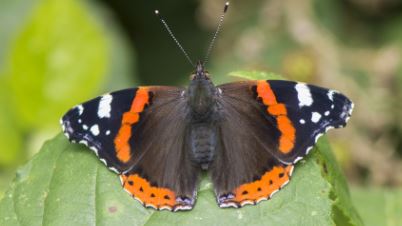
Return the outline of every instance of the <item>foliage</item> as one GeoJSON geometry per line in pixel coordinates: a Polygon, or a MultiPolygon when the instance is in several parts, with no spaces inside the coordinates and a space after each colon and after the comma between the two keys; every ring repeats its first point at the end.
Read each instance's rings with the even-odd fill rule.
{"type": "MultiPolygon", "coordinates": [[[[68,0],[39,0],[31,1],[18,0],[0,2],[0,30],[1,34],[0,43],[0,102],[1,106],[0,117],[0,157],[1,179],[8,170],[2,171],[3,167],[12,167],[25,161],[35,147],[35,143],[41,143],[58,130],[58,121],[60,117],[67,109],[80,102],[99,94],[105,90],[121,88],[127,85],[133,70],[132,57],[128,51],[127,44],[121,37],[117,26],[107,19],[100,7],[96,7],[84,1],[68,0]],[[113,27],[106,31],[106,25],[113,27]],[[113,82],[109,81],[113,72],[113,82]]],[[[0,198],[2,192],[0,186],[0,198]]]]}
{"type": "Polygon", "coordinates": [[[351,189],[352,199],[358,209],[361,216],[366,226],[375,226],[382,225],[395,226],[402,225],[402,214],[401,216],[402,208],[402,192],[400,189],[386,188],[375,188],[371,187],[367,188],[360,188],[356,187],[351,189]]]}
{"type": "Polygon", "coordinates": [[[81,6],[74,1],[43,1],[33,10],[32,17],[16,39],[10,54],[10,66],[6,72],[6,78],[13,78],[8,81],[15,108],[19,126],[25,129],[29,129],[42,124],[57,121],[62,112],[75,104],[77,100],[88,98],[104,79],[107,63],[107,48],[105,38],[100,28],[81,6]],[[86,43],[84,49],[80,42],[86,43]]]}

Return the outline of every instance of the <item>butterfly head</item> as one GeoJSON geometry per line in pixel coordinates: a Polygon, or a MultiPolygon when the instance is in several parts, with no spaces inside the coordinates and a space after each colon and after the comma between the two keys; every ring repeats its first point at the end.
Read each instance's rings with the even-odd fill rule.
{"type": "Polygon", "coordinates": [[[192,80],[209,80],[209,75],[207,71],[206,71],[204,66],[202,62],[203,61],[198,61],[196,66],[195,71],[192,77],[192,80]]]}

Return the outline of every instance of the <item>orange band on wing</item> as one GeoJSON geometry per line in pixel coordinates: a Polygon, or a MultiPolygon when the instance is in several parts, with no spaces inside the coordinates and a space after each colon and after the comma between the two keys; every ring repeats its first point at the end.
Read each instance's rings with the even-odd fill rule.
{"type": "Polygon", "coordinates": [[[287,111],[286,108],[284,104],[274,104],[276,105],[272,105],[268,107],[268,111],[271,115],[278,116],[282,115],[286,116],[287,115],[287,111]]]}
{"type": "Polygon", "coordinates": [[[289,175],[290,169],[294,166],[290,165],[285,167],[281,166],[276,166],[272,169],[263,175],[260,180],[242,185],[237,188],[234,193],[235,195],[235,201],[239,203],[246,200],[250,200],[257,201],[261,198],[268,197],[274,192],[281,188],[285,183],[289,181],[289,175]]]}
{"type": "Polygon", "coordinates": [[[277,102],[275,95],[270,86],[268,82],[264,80],[260,80],[257,84],[257,95],[261,98],[263,103],[267,106],[267,112],[271,115],[276,117],[278,128],[281,134],[279,141],[279,149],[282,153],[286,154],[290,152],[293,148],[295,143],[295,129],[292,123],[288,117],[286,107],[284,104],[277,102]]]}
{"type": "Polygon", "coordinates": [[[281,152],[286,153],[290,152],[294,146],[295,140],[295,129],[292,124],[291,120],[286,116],[281,115],[277,117],[277,123],[278,127],[282,134],[280,138],[279,144],[280,144],[279,148],[281,152]]]}
{"type": "Polygon", "coordinates": [[[166,188],[161,188],[153,186],[145,179],[141,177],[137,174],[132,174],[128,175],[121,175],[121,179],[124,187],[126,191],[133,195],[136,199],[142,202],[146,206],[151,206],[157,209],[162,209],[164,208],[173,209],[176,204],[176,197],[175,193],[171,190],[166,188]]]}
{"type": "Polygon", "coordinates": [[[272,105],[277,104],[276,98],[268,82],[264,80],[259,80],[257,86],[257,91],[258,97],[261,97],[263,101],[264,104],[268,106],[272,105]]]}
{"type": "Polygon", "coordinates": [[[147,88],[140,87],[137,91],[132,103],[129,111],[124,113],[122,119],[121,126],[114,140],[116,155],[119,160],[125,163],[129,161],[131,156],[131,150],[129,140],[132,137],[131,130],[132,125],[138,122],[140,117],[140,113],[144,110],[145,106],[149,103],[149,96],[147,88]]]}
{"type": "Polygon", "coordinates": [[[267,199],[271,197],[274,193],[283,187],[289,181],[291,172],[294,166],[290,165],[288,166],[275,166],[270,170],[265,173],[259,180],[241,185],[233,191],[234,197],[230,199],[224,201],[224,203],[234,203],[238,205],[242,206],[246,204],[254,204],[267,199]]]}

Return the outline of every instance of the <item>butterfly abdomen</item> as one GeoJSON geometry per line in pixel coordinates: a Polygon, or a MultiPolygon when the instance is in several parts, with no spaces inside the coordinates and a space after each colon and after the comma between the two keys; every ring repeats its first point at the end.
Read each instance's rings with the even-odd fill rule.
{"type": "Polygon", "coordinates": [[[204,122],[202,123],[195,124],[190,127],[190,144],[191,154],[192,158],[195,163],[200,165],[201,168],[205,170],[208,169],[209,165],[212,161],[214,157],[215,153],[217,140],[216,135],[216,126],[212,123],[204,122]]]}

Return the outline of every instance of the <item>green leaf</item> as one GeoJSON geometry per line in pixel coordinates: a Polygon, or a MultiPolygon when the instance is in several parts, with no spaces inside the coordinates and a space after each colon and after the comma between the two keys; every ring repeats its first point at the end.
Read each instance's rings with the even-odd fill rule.
{"type": "MultiPolygon", "coordinates": [[[[192,211],[175,213],[146,209],[131,197],[122,189],[118,176],[114,173],[109,171],[96,157],[93,153],[83,146],[76,144],[70,144],[62,134],[51,141],[47,142],[40,152],[28,164],[18,171],[16,179],[0,204],[0,225],[119,225],[129,222],[134,225],[169,225],[180,225],[230,224],[241,225],[248,222],[264,225],[267,221],[274,225],[283,223],[285,218],[288,225],[304,224],[309,225],[326,225],[331,224],[331,202],[329,198],[330,186],[321,176],[320,166],[313,159],[298,164],[291,183],[280,192],[270,201],[263,202],[256,206],[250,206],[240,209],[221,209],[217,206],[210,182],[206,178],[202,183],[196,206],[192,211]]],[[[314,153],[312,158],[317,158],[318,153],[314,153]]]]}
{"type": "MultiPolygon", "coordinates": [[[[18,129],[15,117],[7,106],[9,106],[9,101],[8,99],[9,91],[8,87],[3,84],[5,84],[4,79],[0,77],[0,103],[2,106],[0,109],[0,135],[1,139],[0,146],[0,168],[8,167],[13,166],[21,162],[22,156],[22,150],[21,146],[22,142],[21,133],[18,129]]],[[[0,184],[0,192],[4,189],[0,184]]]]}
{"type": "Polygon", "coordinates": [[[322,175],[331,185],[331,189],[330,198],[333,202],[332,209],[332,213],[333,219],[336,225],[350,226],[355,225],[363,225],[361,219],[353,205],[350,197],[350,193],[347,184],[347,182],[342,172],[342,170],[337,163],[326,138],[321,138],[322,142],[318,142],[317,146],[320,151],[320,158],[316,160],[321,165],[322,175]]]}
{"type": "Polygon", "coordinates": [[[250,80],[258,80],[275,79],[279,79],[283,78],[279,75],[271,73],[268,73],[260,71],[235,71],[230,73],[229,72],[229,76],[232,76],[250,80]]]}
{"type": "Polygon", "coordinates": [[[0,111],[0,137],[2,138],[0,144],[0,167],[12,166],[21,161],[20,159],[22,155],[22,151],[21,146],[22,141],[20,132],[18,131],[14,122],[12,118],[8,114],[3,111],[0,111]],[[2,139],[6,137],[8,139],[2,139]]]}
{"type": "Polygon", "coordinates": [[[265,201],[255,206],[247,206],[240,209],[221,209],[217,206],[212,184],[205,175],[200,186],[197,202],[193,211],[173,213],[165,211],[157,211],[143,207],[121,188],[118,176],[106,168],[89,149],[81,145],[68,143],[70,142],[61,134],[52,140],[46,143],[40,152],[25,166],[17,172],[17,177],[0,203],[0,225],[121,225],[125,224],[136,225],[265,225],[269,222],[270,225],[332,225],[345,222],[350,225],[361,225],[360,219],[352,213],[353,209],[348,196],[340,193],[348,191],[341,173],[331,171],[338,170],[327,141],[322,138],[309,156],[297,164],[290,183],[279,192],[269,201],[265,201]],[[348,208],[341,208],[343,218],[338,220],[338,214],[334,213],[334,206],[344,205],[348,208]]]}
{"type": "Polygon", "coordinates": [[[20,125],[24,128],[38,127],[57,122],[62,113],[79,101],[83,101],[93,96],[103,82],[108,66],[108,51],[106,38],[101,27],[96,20],[88,11],[87,7],[82,1],[68,0],[42,0],[35,6],[27,24],[21,30],[11,48],[5,74],[11,89],[11,95],[20,125]]]}
{"type": "Polygon", "coordinates": [[[151,212],[138,205],[132,205],[132,201],[125,192],[122,192],[117,175],[111,172],[97,160],[95,156],[82,146],[70,144],[62,134],[53,140],[46,143],[40,152],[29,163],[19,170],[11,188],[6,194],[0,205],[0,225],[115,225],[124,221],[141,224],[151,212]]]}
{"type": "MultiPolygon", "coordinates": [[[[0,2],[0,61],[0,68],[3,68],[4,64],[6,60],[5,58],[9,50],[10,44],[15,37],[19,30],[21,24],[25,22],[22,18],[26,17],[27,13],[32,7],[32,5],[36,4],[38,0],[32,0],[28,1],[24,0],[4,0],[0,2]]],[[[1,73],[0,77],[3,76],[1,73]]]]}
{"type": "Polygon", "coordinates": [[[132,46],[132,42],[126,37],[124,29],[121,26],[115,19],[109,9],[98,3],[93,1],[88,1],[89,13],[93,14],[98,22],[101,26],[104,32],[103,33],[107,41],[108,51],[108,65],[106,78],[102,87],[102,92],[107,92],[132,87],[137,80],[135,71],[136,67],[135,49],[132,46]]]}
{"type": "Polygon", "coordinates": [[[359,188],[352,188],[352,198],[356,206],[363,219],[366,226],[376,226],[380,225],[395,226],[402,225],[402,189],[385,188],[361,187],[359,188]]]}

